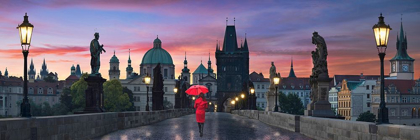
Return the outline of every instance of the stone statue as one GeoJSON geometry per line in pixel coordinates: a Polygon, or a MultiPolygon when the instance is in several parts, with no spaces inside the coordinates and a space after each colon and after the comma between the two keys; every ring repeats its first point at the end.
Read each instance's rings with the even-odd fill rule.
{"type": "Polygon", "coordinates": [[[91,75],[99,75],[100,61],[100,54],[103,52],[107,52],[103,49],[103,45],[100,45],[98,39],[99,41],[99,33],[94,33],[95,39],[92,40],[90,44],[91,62],[91,75]]]}
{"type": "Polygon", "coordinates": [[[265,110],[268,111],[272,111],[274,110],[275,100],[275,87],[273,79],[277,74],[280,75],[280,74],[276,72],[276,65],[275,67],[274,62],[271,62],[271,65],[269,73],[270,73],[270,84],[269,89],[265,94],[266,99],[267,101],[267,105],[265,110]]]}
{"type": "Polygon", "coordinates": [[[311,92],[310,96],[311,102],[307,107],[307,110],[305,110],[305,115],[308,116],[326,117],[330,117],[335,116],[331,109],[331,105],[328,100],[328,94],[329,84],[331,80],[328,75],[327,60],[327,46],[325,41],[323,37],[316,32],[314,32],[312,38],[312,44],[316,45],[316,50],[311,52],[313,63],[312,73],[309,80],[309,84],[311,85],[311,92]]]}
{"type": "Polygon", "coordinates": [[[314,74],[313,76],[317,78],[318,77],[321,75],[322,78],[328,78],[327,58],[328,53],[327,51],[327,47],[324,38],[317,33],[319,32],[314,32],[312,38],[312,43],[316,45],[316,49],[315,52],[312,52],[313,63],[314,65],[313,74],[314,74]],[[315,73],[314,71],[315,69],[315,73]]]}
{"type": "Polygon", "coordinates": [[[153,70],[153,78],[154,76],[152,91],[152,109],[155,110],[163,110],[163,97],[164,93],[163,88],[164,88],[163,81],[163,76],[162,76],[160,63],[158,63],[156,67],[153,70]]]}

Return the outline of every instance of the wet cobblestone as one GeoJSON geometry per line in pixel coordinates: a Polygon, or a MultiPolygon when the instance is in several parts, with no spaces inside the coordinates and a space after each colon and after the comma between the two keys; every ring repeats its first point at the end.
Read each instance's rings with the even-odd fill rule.
{"type": "Polygon", "coordinates": [[[150,125],[118,131],[105,135],[96,139],[101,140],[191,140],[195,139],[200,140],[269,140],[307,140],[311,139],[300,134],[265,124],[257,120],[251,119],[241,116],[234,115],[227,113],[219,113],[211,112],[206,114],[206,121],[204,127],[204,133],[203,137],[199,137],[198,126],[195,120],[195,115],[189,115],[177,118],[170,119],[150,125]]]}

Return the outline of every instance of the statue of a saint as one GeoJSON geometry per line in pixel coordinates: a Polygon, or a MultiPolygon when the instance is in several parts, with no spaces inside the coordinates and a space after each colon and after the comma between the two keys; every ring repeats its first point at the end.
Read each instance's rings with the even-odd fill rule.
{"type": "Polygon", "coordinates": [[[328,53],[327,52],[327,47],[324,38],[321,36],[316,32],[314,32],[313,35],[312,39],[312,43],[316,45],[317,48],[316,48],[315,52],[312,52],[313,64],[314,64],[313,75],[316,78],[321,74],[328,77],[327,58],[328,53]],[[315,74],[314,75],[314,70],[315,70],[315,74]]]}
{"type": "Polygon", "coordinates": [[[100,45],[98,39],[99,41],[99,33],[96,32],[94,35],[95,37],[96,38],[92,40],[90,44],[91,62],[91,75],[99,75],[100,61],[100,54],[103,52],[107,52],[103,49],[103,45],[100,45]]]}
{"type": "Polygon", "coordinates": [[[271,65],[272,65],[270,69],[270,79],[272,85],[273,83],[272,79],[276,76],[276,68],[274,64],[274,62],[272,62],[271,65]]]}

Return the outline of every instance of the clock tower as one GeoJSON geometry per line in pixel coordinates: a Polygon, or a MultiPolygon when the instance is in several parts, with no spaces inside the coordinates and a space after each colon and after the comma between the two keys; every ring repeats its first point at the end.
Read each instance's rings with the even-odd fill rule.
{"type": "Polygon", "coordinates": [[[394,79],[398,79],[413,80],[414,78],[414,59],[409,56],[407,52],[407,39],[406,35],[403,30],[403,26],[401,21],[401,25],[399,37],[397,34],[397,40],[396,44],[397,52],[395,56],[390,60],[391,66],[390,78],[394,79]]]}

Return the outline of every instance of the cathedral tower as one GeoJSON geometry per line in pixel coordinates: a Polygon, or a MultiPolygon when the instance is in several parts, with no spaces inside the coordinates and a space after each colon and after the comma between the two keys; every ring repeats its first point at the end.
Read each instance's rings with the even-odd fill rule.
{"type": "Polygon", "coordinates": [[[113,56],[110,60],[110,65],[109,76],[109,80],[117,79],[118,80],[120,76],[119,63],[119,59],[116,57],[115,52],[114,50],[114,54],[113,56]]]}
{"type": "Polygon", "coordinates": [[[30,69],[28,73],[29,78],[29,82],[34,82],[35,80],[35,78],[36,72],[34,68],[33,59],[31,59],[30,69]]]}
{"type": "Polygon", "coordinates": [[[187,81],[187,83],[191,84],[190,83],[191,79],[190,80],[191,73],[190,75],[190,71],[187,66],[188,63],[186,57],[186,52],[185,52],[184,67],[182,70],[181,79],[184,77],[186,77],[187,81]]]}
{"type": "Polygon", "coordinates": [[[401,21],[400,33],[399,36],[397,34],[397,39],[396,46],[397,52],[395,56],[390,60],[391,65],[391,69],[390,76],[393,79],[400,79],[413,80],[414,78],[414,59],[409,56],[407,52],[407,37],[405,33],[404,34],[403,25],[401,21]]]}
{"type": "Polygon", "coordinates": [[[126,79],[130,79],[129,78],[133,71],[133,69],[131,65],[131,53],[129,48],[129,53],[128,66],[126,68],[126,79]]]}

